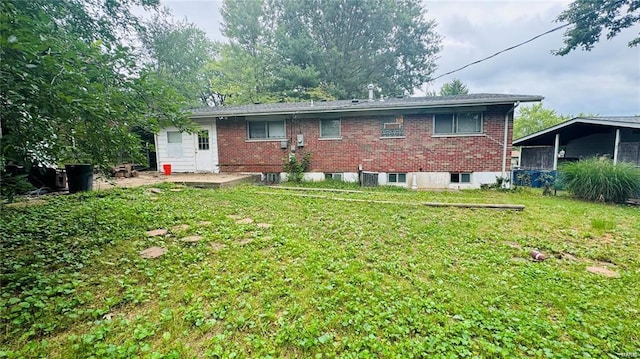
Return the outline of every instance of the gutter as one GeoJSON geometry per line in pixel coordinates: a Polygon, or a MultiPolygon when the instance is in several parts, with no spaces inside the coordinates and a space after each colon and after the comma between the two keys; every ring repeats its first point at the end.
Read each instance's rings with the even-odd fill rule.
{"type": "Polygon", "coordinates": [[[506,170],[507,151],[508,143],[508,123],[509,115],[510,113],[514,113],[515,109],[519,106],[520,102],[521,101],[517,101],[505,115],[504,132],[503,146],[502,169],[502,177],[503,179],[507,177],[506,170]]]}
{"type": "MultiPolygon", "coordinates": [[[[501,105],[511,103],[504,100],[492,100],[471,100],[456,102],[451,102],[439,101],[427,104],[423,103],[410,103],[406,104],[398,103],[390,103],[383,106],[369,106],[367,101],[341,106],[330,106],[324,107],[320,105],[303,107],[294,108],[283,110],[243,111],[227,111],[195,113],[190,114],[190,118],[231,117],[291,115],[295,113],[300,114],[337,113],[362,112],[392,111],[403,110],[423,110],[437,108],[450,108],[476,106],[480,106],[501,105]]],[[[542,99],[537,97],[529,99],[521,99],[525,102],[532,102],[539,101],[542,99]]],[[[515,103],[519,104],[521,100],[519,100],[515,103]]]]}

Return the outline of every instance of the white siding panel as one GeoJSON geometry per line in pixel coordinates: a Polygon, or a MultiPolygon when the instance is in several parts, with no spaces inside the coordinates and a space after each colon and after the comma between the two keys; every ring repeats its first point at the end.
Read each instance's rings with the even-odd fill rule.
{"type": "Polygon", "coordinates": [[[174,127],[169,127],[161,130],[157,135],[157,147],[156,149],[158,161],[158,170],[161,172],[164,164],[171,164],[172,172],[195,172],[195,158],[194,135],[184,132],[182,134],[182,140],[183,152],[181,157],[169,157],[168,150],[167,131],[178,131],[178,129],[174,127]]]}

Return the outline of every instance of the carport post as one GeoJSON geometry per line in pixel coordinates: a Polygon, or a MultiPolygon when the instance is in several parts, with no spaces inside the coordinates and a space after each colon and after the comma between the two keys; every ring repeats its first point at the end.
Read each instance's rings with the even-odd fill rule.
{"type": "Polygon", "coordinates": [[[560,136],[558,132],[555,136],[554,156],[553,169],[554,171],[557,170],[558,162],[558,154],[559,152],[560,136]]]}
{"type": "Polygon", "coordinates": [[[617,164],[619,148],[620,140],[620,130],[618,127],[616,130],[614,153],[613,160],[614,165],[617,164]]]}

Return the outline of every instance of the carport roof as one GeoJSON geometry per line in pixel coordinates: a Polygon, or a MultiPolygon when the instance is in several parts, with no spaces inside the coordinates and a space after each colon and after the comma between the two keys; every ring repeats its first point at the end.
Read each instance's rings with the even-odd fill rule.
{"type": "Polygon", "coordinates": [[[497,105],[511,105],[517,102],[537,102],[542,100],[543,96],[531,95],[499,94],[470,94],[466,95],[445,96],[386,98],[382,101],[378,99],[372,100],[361,100],[315,101],[242,105],[234,106],[223,106],[195,109],[191,110],[191,118],[258,116],[331,113],[342,113],[369,112],[395,110],[416,110],[436,108],[497,105]]]}
{"type": "Polygon", "coordinates": [[[555,135],[559,133],[561,144],[565,144],[576,138],[584,137],[592,133],[608,132],[611,128],[627,128],[640,129],[640,116],[627,116],[625,117],[577,117],[535,133],[513,141],[513,146],[546,146],[553,145],[555,141],[555,135]]]}

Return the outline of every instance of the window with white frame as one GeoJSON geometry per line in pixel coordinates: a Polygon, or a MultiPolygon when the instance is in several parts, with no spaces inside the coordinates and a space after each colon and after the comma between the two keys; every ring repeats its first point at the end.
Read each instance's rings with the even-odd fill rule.
{"type": "Polygon", "coordinates": [[[285,120],[279,121],[248,121],[248,139],[285,139],[285,120]]]}
{"type": "Polygon", "coordinates": [[[406,173],[388,173],[387,178],[387,182],[390,183],[406,183],[406,173]]]}
{"type": "Polygon", "coordinates": [[[325,180],[343,181],[343,173],[325,173],[325,180]]]}
{"type": "Polygon", "coordinates": [[[469,173],[450,173],[450,182],[453,183],[457,183],[461,184],[466,183],[471,183],[471,174],[469,173]]]}
{"type": "Polygon", "coordinates": [[[460,113],[436,114],[434,116],[434,134],[477,134],[482,133],[482,112],[462,112],[460,113]]]}
{"type": "Polygon", "coordinates": [[[167,153],[168,157],[182,157],[183,155],[182,137],[182,133],[178,131],[167,131],[167,153]]]}
{"type": "Polygon", "coordinates": [[[198,132],[197,140],[198,138],[198,150],[209,150],[210,148],[209,130],[202,130],[198,132]]]}
{"type": "Polygon", "coordinates": [[[341,138],[341,119],[321,119],[320,122],[320,138],[341,138]]]}

